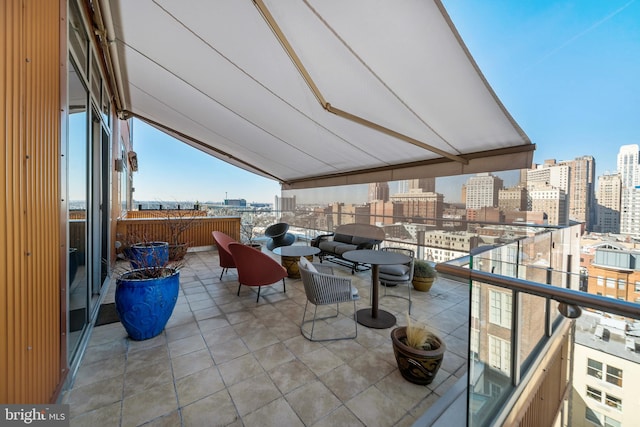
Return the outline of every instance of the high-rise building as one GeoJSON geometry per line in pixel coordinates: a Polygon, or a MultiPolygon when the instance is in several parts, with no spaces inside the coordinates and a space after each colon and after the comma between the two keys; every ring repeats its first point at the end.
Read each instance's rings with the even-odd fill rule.
{"type": "Polygon", "coordinates": [[[548,225],[553,225],[564,226],[568,224],[567,205],[566,194],[562,189],[549,185],[540,184],[529,189],[529,194],[531,201],[531,210],[543,212],[547,215],[547,221],[548,225]]]}
{"type": "Polygon", "coordinates": [[[274,208],[276,212],[295,212],[296,208],[296,196],[288,197],[280,197],[276,195],[275,198],[274,208]]]}
{"type": "Polygon", "coordinates": [[[617,157],[618,173],[620,174],[622,186],[622,192],[620,214],[620,233],[629,235],[640,236],[640,147],[636,144],[627,145],[621,146],[617,157]]]}
{"type": "Polygon", "coordinates": [[[471,177],[466,184],[466,209],[478,209],[484,207],[498,207],[498,200],[499,190],[503,188],[503,180],[489,173],[484,173],[471,177]]]}
{"type": "Polygon", "coordinates": [[[592,230],[596,220],[595,197],[595,159],[591,156],[582,156],[569,161],[562,161],[559,165],[568,165],[570,170],[569,187],[567,193],[568,199],[569,219],[575,221],[585,223],[586,230],[592,230]]]}
{"type": "Polygon", "coordinates": [[[441,226],[443,212],[444,210],[444,195],[432,192],[425,192],[418,189],[412,189],[408,193],[396,194],[389,198],[394,204],[394,222],[409,222],[435,225],[441,226]]]}
{"type": "Polygon", "coordinates": [[[620,147],[617,159],[617,163],[618,173],[620,174],[623,188],[631,188],[640,185],[640,148],[638,144],[633,144],[629,145],[624,145],[620,147]]]}
{"type": "Polygon", "coordinates": [[[408,180],[408,190],[416,189],[420,189],[424,192],[435,192],[435,178],[421,178],[417,179],[408,180]]]}
{"type": "Polygon", "coordinates": [[[526,211],[528,206],[527,199],[527,190],[525,186],[519,185],[516,186],[499,190],[498,199],[498,207],[504,211],[526,211]]]}
{"type": "Polygon", "coordinates": [[[370,183],[368,189],[368,201],[371,202],[377,200],[385,201],[385,202],[389,200],[389,186],[387,182],[380,182],[378,183],[370,183]]]}
{"type": "Polygon", "coordinates": [[[620,215],[622,188],[621,178],[619,174],[613,174],[611,175],[603,175],[598,178],[598,186],[596,194],[597,204],[597,224],[594,230],[604,233],[620,233],[620,215]]]}

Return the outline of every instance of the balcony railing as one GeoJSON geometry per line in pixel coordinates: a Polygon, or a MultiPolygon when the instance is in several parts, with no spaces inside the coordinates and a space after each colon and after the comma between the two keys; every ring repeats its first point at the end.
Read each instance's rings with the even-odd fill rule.
{"type": "MultiPolygon", "coordinates": [[[[615,390],[608,394],[600,389],[610,389],[597,384],[587,389],[584,384],[590,383],[584,358],[576,356],[580,334],[590,333],[593,340],[584,340],[587,348],[599,346],[598,352],[604,357],[593,356],[593,360],[611,356],[622,343],[629,343],[621,356],[640,361],[640,355],[636,354],[635,338],[629,335],[628,325],[640,318],[640,305],[579,291],[585,277],[579,273],[579,225],[524,239],[485,251],[475,251],[472,255],[449,263],[439,264],[437,270],[442,274],[469,282],[471,294],[468,385],[467,389],[468,425],[473,426],[520,424],[527,426],[550,425],[559,419],[568,424],[582,425],[585,418],[597,423],[613,425],[624,420],[622,409],[624,402],[631,404],[631,399],[622,399],[623,390],[615,390]],[[600,402],[587,402],[581,397],[589,389],[594,396],[601,396],[600,402]],[[598,337],[596,330],[610,330],[611,338],[598,337]],[[579,315],[582,310],[582,317],[575,322],[561,315],[579,315]],[[604,327],[615,324],[618,328],[604,327]],[[618,409],[608,410],[613,405],[618,409]]],[[[629,377],[628,384],[638,380],[629,377]]]]}

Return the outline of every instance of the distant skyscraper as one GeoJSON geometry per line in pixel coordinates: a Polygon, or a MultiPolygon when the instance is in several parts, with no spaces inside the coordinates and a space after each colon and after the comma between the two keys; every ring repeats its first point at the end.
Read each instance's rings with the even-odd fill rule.
{"type": "Polygon", "coordinates": [[[498,200],[499,190],[503,188],[503,180],[486,172],[472,177],[466,182],[466,209],[478,209],[484,207],[498,207],[498,200]]]}
{"type": "Polygon", "coordinates": [[[620,174],[623,188],[631,188],[640,185],[640,147],[636,144],[632,144],[630,145],[624,145],[620,147],[617,159],[618,174],[620,174]]]}
{"type": "Polygon", "coordinates": [[[535,212],[544,212],[547,216],[548,225],[553,225],[564,226],[568,224],[568,216],[566,194],[562,189],[549,185],[540,184],[529,189],[529,195],[531,199],[531,210],[535,212]]]}
{"type": "Polygon", "coordinates": [[[527,190],[525,186],[521,185],[518,185],[513,187],[499,190],[498,201],[498,206],[504,211],[526,211],[528,206],[527,199],[527,190]]]}
{"type": "Polygon", "coordinates": [[[595,159],[591,156],[582,156],[569,161],[560,162],[560,165],[565,165],[569,166],[570,179],[569,177],[567,194],[568,198],[569,219],[579,222],[584,222],[587,230],[591,231],[596,220],[595,197],[595,159]]]}
{"type": "Polygon", "coordinates": [[[280,197],[276,195],[275,197],[274,210],[279,213],[284,212],[295,212],[296,208],[296,196],[288,197],[280,197]]]}
{"type": "Polygon", "coordinates": [[[620,214],[622,187],[620,175],[616,174],[614,175],[603,175],[599,177],[596,197],[597,199],[597,224],[596,231],[604,233],[620,233],[620,214]]]}
{"type": "Polygon", "coordinates": [[[621,146],[619,152],[617,159],[618,169],[621,179],[622,187],[622,192],[620,214],[620,233],[629,235],[640,236],[640,147],[636,144],[627,145],[621,146]]]}
{"type": "Polygon", "coordinates": [[[389,187],[387,182],[383,182],[379,183],[370,183],[368,191],[368,201],[371,202],[376,200],[387,201],[389,200],[389,187]]]}
{"type": "Polygon", "coordinates": [[[420,189],[424,192],[435,192],[435,178],[421,178],[409,180],[409,190],[416,189],[420,189]]]}

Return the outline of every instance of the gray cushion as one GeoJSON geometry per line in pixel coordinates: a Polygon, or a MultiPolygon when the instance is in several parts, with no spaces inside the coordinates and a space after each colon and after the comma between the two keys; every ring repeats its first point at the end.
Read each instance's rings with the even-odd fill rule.
{"type": "Polygon", "coordinates": [[[393,265],[380,265],[379,270],[380,274],[385,274],[395,276],[399,276],[408,275],[409,271],[409,266],[402,264],[395,264],[393,265]]]}
{"type": "Polygon", "coordinates": [[[333,241],[336,242],[346,243],[351,244],[353,236],[341,234],[335,234],[333,238],[333,241]]]}
{"type": "Polygon", "coordinates": [[[390,283],[407,282],[409,279],[409,275],[407,274],[399,276],[397,275],[392,275],[381,273],[379,275],[379,281],[382,282],[392,282],[390,283]]]}
{"type": "Polygon", "coordinates": [[[353,236],[352,240],[351,241],[352,244],[357,245],[369,243],[369,244],[373,245],[374,241],[373,239],[357,236],[353,236]]]}
{"type": "Polygon", "coordinates": [[[356,245],[346,244],[342,244],[336,247],[335,247],[334,251],[337,255],[341,255],[346,252],[358,249],[356,245]]]}

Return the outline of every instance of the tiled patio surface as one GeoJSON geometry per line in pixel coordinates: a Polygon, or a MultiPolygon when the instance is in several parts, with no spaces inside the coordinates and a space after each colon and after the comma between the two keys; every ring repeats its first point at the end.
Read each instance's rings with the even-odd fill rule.
{"type": "MultiPolygon", "coordinates": [[[[413,292],[412,318],[423,321],[448,344],[444,362],[434,382],[428,386],[418,386],[404,380],[397,369],[388,329],[376,330],[359,325],[357,339],[314,343],[301,336],[299,328],[305,302],[301,280],[286,279],[287,292],[283,293],[281,284],[262,288],[260,301],[256,303],[255,289],[243,286],[239,298],[236,294],[238,285],[236,271],[232,270],[219,281],[220,271],[216,251],[188,253],[186,267],[181,271],[179,300],[165,331],[157,337],[144,341],[131,341],[120,323],[95,327],[72,389],[64,394],[63,403],[70,404],[71,426],[319,426],[410,426],[465,373],[467,368],[468,287],[439,277],[429,293],[413,292]]],[[[352,277],[361,297],[357,309],[369,307],[370,271],[351,274],[349,269],[334,265],[335,272],[352,277]]],[[[322,332],[340,333],[353,325],[351,304],[341,304],[341,317],[323,325],[322,332]]],[[[379,306],[397,315],[399,325],[406,325],[407,300],[383,297],[379,306]]],[[[105,301],[113,301],[113,283],[105,301]]],[[[406,295],[406,286],[392,290],[406,295]]]]}

